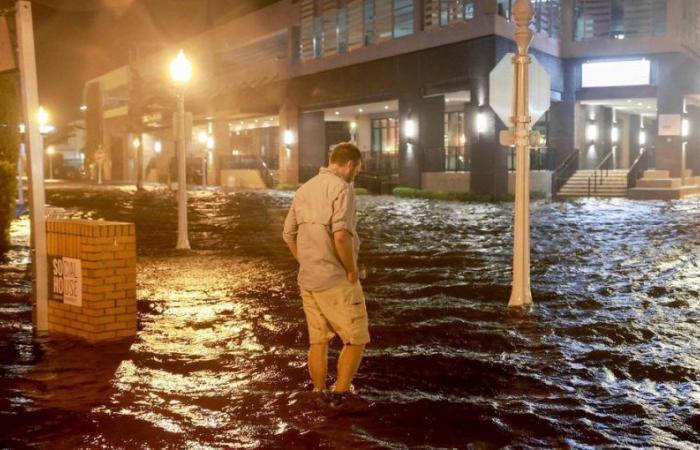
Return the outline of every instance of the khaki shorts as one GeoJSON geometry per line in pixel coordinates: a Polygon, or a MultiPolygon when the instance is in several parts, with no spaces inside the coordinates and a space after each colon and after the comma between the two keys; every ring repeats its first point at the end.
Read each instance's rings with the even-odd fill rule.
{"type": "Polygon", "coordinates": [[[348,280],[343,280],[328,290],[313,292],[301,289],[301,294],[309,332],[309,340],[311,344],[327,343],[336,333],[340,337],[344,344],[361,345],[369,342],[368,319],[364,295],[359,281],[352,285],[348,280]]]}

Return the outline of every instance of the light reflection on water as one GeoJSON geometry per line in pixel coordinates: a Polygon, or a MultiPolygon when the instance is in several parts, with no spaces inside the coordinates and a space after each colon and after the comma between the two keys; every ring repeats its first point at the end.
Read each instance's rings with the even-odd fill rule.
{"type": "Polygon", "coordinates": [[[279,236],[291,195],[287,193],[238,193],[198,192],[190,202],[192,252],[185,256],[174,251],[175,199],[165,194],[104,191],[54,193],[48,200],[76,217],[89,216],[137,222],[139,333],[126,347],[92,346],[56,337],[31,337],[26,271],[27,221],[16,222],[13,229],[19,243],[0,270],[4,277],[0,292],[0,374],[0,427],[13,447],[36,442],[58,448],[347,448],[464,447],[467,442],[488,446],[519,445],[547,447],[620,445],[692,448],[700,442],[700,344],[698,287],[700,283],[700,198],[675,202],[583,201],[568,203],[537,202],[533,206],[533,283],[536,306],[529,311],[507,310],[511,255],[511,204],[486,205],[360,197],[362,252],[371,274],[365,284],[373,338],[356,384],[374,404],[366,415],[352,418],[327,417],[313,406],[312,399],[299,392],[308,387],[305,363],[306,333],[294,279],[295,267],[279,236]]]}

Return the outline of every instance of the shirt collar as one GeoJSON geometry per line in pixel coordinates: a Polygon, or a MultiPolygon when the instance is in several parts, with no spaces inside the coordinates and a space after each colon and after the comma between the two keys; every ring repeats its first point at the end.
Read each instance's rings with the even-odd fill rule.
{"type": "Polygon", "coordinates": [[[340,175],[334,171],[327,167],[321,167],[319,170],[319,174],[330,174],[334,175],[338,177],[342,180],[345,181],[345,179],[340,175]]]}

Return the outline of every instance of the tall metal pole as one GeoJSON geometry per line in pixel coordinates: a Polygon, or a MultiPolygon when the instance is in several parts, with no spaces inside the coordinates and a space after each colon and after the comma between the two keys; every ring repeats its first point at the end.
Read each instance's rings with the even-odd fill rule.
{"type": "Polygon", "coordinates": [[[186,161],[185,115],[184,106],[184,87],[182,87],[178,94],[177,100],[178,108],[177,129],[178,181],[178,235],[176,249],[181,249],[186,250],[190,249],[190,244],[188,238],[187,209],[186,161]]]}
{"type": "Polygon", "coordinates": [[[512,290],[508,306],[518,307],[532,304],[532,298],[530,282],[530,267],[529,170],[530,125],[528,81],[528,73],[530,58],[528,54],[529,48],[533,35],[529,28],[530,22],[533,14],[529,0],[517,0],[513,9],[513,15],[516,25],[514,37],[519,51],[515,57],[515,89],[514,114],[512,119],[515,130],[516,162],[514,236],[513,275],[512,290]]]}
{"type": "Polygon", "coordinates": [[[20,144],[18,163],[17,174],[18,172],[18,179],[17,188],[18,190],[17,205],[23,208],[25,203],[24,200],[23,183],[24,171],[25,145],[23,141],[24,137],[24,133],[21,134],[22,141],[20,144]]]}
{"type": "Polygon", "coordinates": [[[45,217],[44,164],[44,154],[42,138],[37,114],[39,109],[38,90],[31,3],[28,1],[21,0],[16,2],[16,23],[19,54],[20,79],[25,131],[28,147],[29,177],[29,186],[33,283],[34,321],[37,331],[48,331],[48,293],[47,250],[45,217]]]}

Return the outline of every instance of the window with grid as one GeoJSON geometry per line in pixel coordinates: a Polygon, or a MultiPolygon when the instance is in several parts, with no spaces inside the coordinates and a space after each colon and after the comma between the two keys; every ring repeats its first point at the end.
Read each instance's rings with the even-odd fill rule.
{"type": "Polygon", "coordinates": [[[373,153],[382,154],[397,154],[399,147],[399,134],[398,119],[393,117],[388,118],[372,119],[372,134],[371,141],[373,153]]]}

